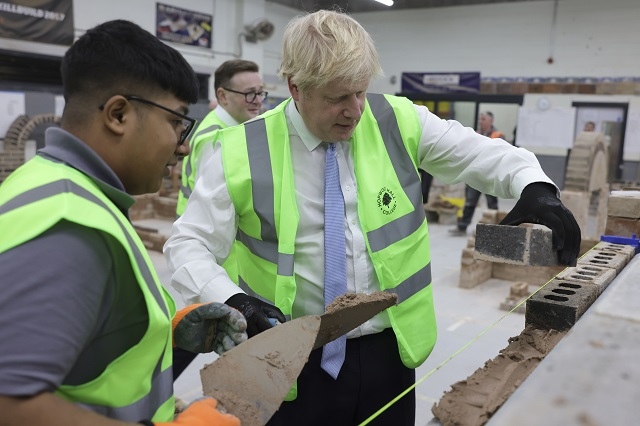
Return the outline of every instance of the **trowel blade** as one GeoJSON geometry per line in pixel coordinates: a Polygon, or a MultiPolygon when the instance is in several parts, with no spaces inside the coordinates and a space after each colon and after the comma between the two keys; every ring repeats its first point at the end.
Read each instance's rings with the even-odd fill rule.
{"type": "Polygon", "coordinates": [[[225,411],[239,417],[243,426],[264,426],[278,409],[306,363],[320,329],[321,321],[320,316],[305,316],[279,325],[261,333],[240,344],[201,370],[201,377],[204,395],[217,399],[225,411]]]}
{"type": "Polygon", "coordinates": [[[354,329],[384,310],[396,304],[397,300],[396,295],[389,293],[378,292],[371,295],[360,295],[352,300],[346,299],[346,303],[342,306],[337,306],[333,311],[321,315],[321,325],[313,349],[319,348],[354,329]]]}

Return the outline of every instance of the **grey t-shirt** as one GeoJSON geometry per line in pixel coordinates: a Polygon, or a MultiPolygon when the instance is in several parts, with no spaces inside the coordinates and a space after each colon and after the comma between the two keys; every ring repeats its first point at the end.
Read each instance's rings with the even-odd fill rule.
{"type": "MultiPolygon", "coordinates": [[[[99,376],[111,361],[137,343],[145,333],[148,323],[146,306],[125,249],[110,235],[66,221],[61,221],[41,235],[0,255],[0,375],[0,395],[29,396],[45,391],[53,391],[62,384],[77,384],[84,383],[99,376]]],[[[67,164],[90,176],[116,205],[125,213],[133,202],[115,175],[99,157],[84,144],[63,130],[51,128],[46,133],[46,147],[38,154],[67,164]]]]}

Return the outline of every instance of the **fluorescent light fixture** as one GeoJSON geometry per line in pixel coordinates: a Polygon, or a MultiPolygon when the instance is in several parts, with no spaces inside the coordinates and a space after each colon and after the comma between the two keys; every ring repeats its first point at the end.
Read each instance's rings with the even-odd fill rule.
{"type": "Polygon", "coordinates": [[[394,2],[393,0],[374,0],[376,1],[383,4],[387,6],[391,6],[395,3],[394,2]]]}

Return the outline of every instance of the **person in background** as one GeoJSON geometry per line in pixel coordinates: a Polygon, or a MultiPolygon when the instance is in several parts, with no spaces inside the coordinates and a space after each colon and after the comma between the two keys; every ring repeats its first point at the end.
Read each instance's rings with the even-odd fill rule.
{"type": "MultiPolygon", "coordinates": [[[[217,131],[224,128],[242,123],[259,115],[262,104],[268,94],[263,89],[263,82],[260,76],[258,65],[251,61],[239,59],[225,61],[217,68],[214,75],[214,86],[217,105],[204,119],[196,129],[190,144],[190,154],[182,160],[182,167],[181,182],[176,209],[177,218],[185,212],[188,199],[193,190],[202,167],[210,156],[213,149],[214,136],[217,131]]],[[[232,278],[237,283],[237,270],[235,250],[233,248],[224,265],[227,272],[232,278]]]]}
{"type": "Polygon", "coordinates": [[[142,424],[160,426],[239,426],[237,417],[216,410],[217,402],[211,398],[199,399],[174,420],[173,377],[172,358],[178,351],[223,353],[246,339],[246,320],[238,311],[218,302],[187,306],[176,314],[174,301],[162,286],[144,245],[129,220],[128,211],[135,201],[132,195],[156,192],[180,156],[189,153],[185,141],[196,120],[189,118],[187,104],[197,101],[198,83],[195,73],[181,54],[135,24],[117,19],[88,30],[66,52],[61,67],[65,104],[61,127],[46,130],[46,145],[36,156],[12,173],[0,187],[0,324],[0,423],[4,426],[118,426],[142,424]]]}
{"type": "MultiPolygon", "coordinates": [[[[471,223],[477,205],[481,196],[481,192],[469,185],[465,185],[465,201],[462,214],[458,221],[456,228],[450,230],[450,234],[456,236],[465,236],[467,232],[467,228],[471,223]]],[[[494,117],[491,111],[480,112],[479,119],[479,126],[478,133],[489,138],[494,139],[499,138],[505,140],[504,133],[496,129],[493,124],[494,117]]],[[[498,210],[498,198],[490,194],[485,194],[487,203],[487,209],[498,210]]]]}
{"type": "Polygon", "coordinates": [[[239,124],[258,116],[263,102],[267,95],[263,88],[263,82],[259,72],[259,67],[255,62],[239,59],[224,61],[216,70],[214,74],[214,87],[216,98],[209,103],[211,110],[196,129],[190,143],[190,154],[183,159],[180,190],[178,196],[176,211],[178,217],[183,214],[189,197],[195,185],[196,180],[200,173],[200,166],[205,163],[212,150],[212,136],[220,129],[239,124]]]}
{"type": "MultiPolygon", "coordinates": [[[[367,92],[371,80],[382,75],[377,51],[367,31],[349,15],[335,11],[322,10],[291,19],[284,32],[280,74],[292,97],[256,119],[217,133],[212,155],[197,184],[184,214],[176,222],[164,249],[172,275],[172,284],[188,303],[219,301],[238,309],[247,317],[248,338],[271,327],[271,322],[322,314],[336,296],[347,292],[367,294],[382,290],[397,294],[398,303],[332,343],[313,351],[297,382],[268,425],[358,425],[415,383],[415,369],[425,361],[436,343],[436,328],[431,279],[430,245],[418,169],[426,170],[445,183],[466,182],[488,194],[519,199],[502,224],[534,222],[550,226],[561,264],[576,264],[581,232],[574,218],[558,198],[558,189],[545,174],[533,154],[498,139],[494,141],[455,121],[446,121],[405,98],[367,92]],[[221,266],[237,238],[240,286],[235,284],[221,266]]],[[[381,413],[371,424],[407,426],[415,425],[415,394],[413,390],[381,413]]]]}

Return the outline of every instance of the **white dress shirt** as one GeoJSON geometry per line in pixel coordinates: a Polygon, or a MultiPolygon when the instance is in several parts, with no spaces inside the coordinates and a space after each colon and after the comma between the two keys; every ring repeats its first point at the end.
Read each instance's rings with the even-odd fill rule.
{"type": "MultiPolygon", "coordinates": [[[[198,180],[183,215],[174,223],[172,235],[163,248],[172,274],[172,284],[182,295],[186,303],[223,302],[233,295],[242,292],[229,278],[221,265],[227,258],[236,234],[237,217],[225,182],[220,143],[216,142],[210,159],[202,168],[202,179],[198,180]]],[[[422,129],[418,152],[421,167],[445,183],[464,181],[484,193],[490,193],[502,198],[517,198],[527,184],[539,181],[553,183],[543,172],[534,154],[522,148],[516,148],[501,139],[489,139],[455,121],[445,121],[428,111],[427,107],[415,105],[422,129]]],[[[293,318],[324,313],[323,281],[324,277],[324,189],[325,145],[307,129],[292,100],[285,109],[290,140],[296,198],[300,219],[295,241],[294,270],[297,291],[292,310],[293,318]]],[[[341,186],[345,202],[345,224],[347,267],[347,287],[349,292],[371,293],[380,289],[379,282],[366,249],[365,241],[357,213],[357,191],[350,140],[336,143],[341,186]]],[[[390,326],[388,315],[383,312],[348,334],[349,338],[378,332],[390,326]]]]}

